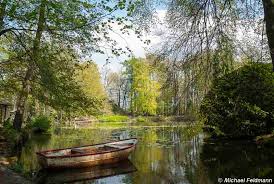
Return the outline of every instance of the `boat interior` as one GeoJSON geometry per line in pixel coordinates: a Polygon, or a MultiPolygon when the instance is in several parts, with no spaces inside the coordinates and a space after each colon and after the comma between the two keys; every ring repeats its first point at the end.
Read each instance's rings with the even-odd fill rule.
{"type": "Polygon", "coordinates": [[[135,144],[137,140],[127,140],[125,141],[113,142],[104,144],[87,146],[72,148],[65,149],[61,150],[57,150],[49,151],[44,153],[45,155],[50,157],[53,156],[60,156],[75,155],[80,154],[78,155],[85,154],[99,154],[101,153],[113,151],[126,148],[131,146],[135,144]]]}

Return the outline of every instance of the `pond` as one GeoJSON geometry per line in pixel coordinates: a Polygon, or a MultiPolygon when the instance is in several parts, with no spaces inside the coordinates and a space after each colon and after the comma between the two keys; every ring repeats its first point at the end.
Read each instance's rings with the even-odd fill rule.
{"type": "Polygon", "coordinates": [[[244,141],[205,141],[205,135],[203,134],[199,125],[185,124],[158,124],[154,123],[146,124],[136,124],[120,123],[108,125],[105,123],[83,128],[63,128],[55,129],[52,135],[33,135],[31,138],[17,155],[19,164],[25,173],[29,173],[36,183],[64,183],[68,182],[87,183],[146,183],[155,183],[159,184],[163,183],[204,184],[215,184],[219,178],[229,177],[236,178],[250,177],[251,178],[274,178],[274,153],[273,148],[266,148],[258,146],[252,142],[244,141]],[[53,149],[99,143],[115,140],[130,138],[135,136],[139,141],[135,150],[130,156],[128,161],[114,165],[82,169],[72,169],[63,171],[53,172],[41,171],[36,158],[35,152],[40,150],[53,149]]]}

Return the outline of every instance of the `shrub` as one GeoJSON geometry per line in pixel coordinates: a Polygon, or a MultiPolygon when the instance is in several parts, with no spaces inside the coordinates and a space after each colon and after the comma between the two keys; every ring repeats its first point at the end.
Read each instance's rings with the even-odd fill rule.
{"type": "Polygon", "coordinates": [[[241,68],[218,79],[213,82],[212,88],[203,100],[200,109],[200,115],[205,124],[214,129],[213,135],[224,135],[230,137],[253,137],[259,135],[270,133],[274,126],[274,72],[272,72],[271,65],[267,64],[251,64],[241,67],[241,68]]]}
{"type": "Polygon", "coordinates": [[[116,115],[111,115],[107,116],[99,116],[98,119],[100,122],[125,122],[129,120],[128,116],[116,115]]]}
{"type": "Polygon", "coordinates": [[[3,135],[7,140],[8,142],[12,144],[16,144],[19,141],[20,137],[20,133],[15,130],[12,125],[10,121],[10,119],[9,119],[5,121],[3,125],[3,135]]]}
{"type": "Polygon", "coordinates": [[[52,121],[46,116],[45,116],[41,115],[43,116],[38,116],[32,120],[31,124],[31,128],[32,128],[34,132],[47,132],[51,127],[52,121]]]}
{"type": "Polygon", "coordinates": [[[24,171],[23,165],[21,163],[17,162],[13,163],[13,164],[9,166],[9,168],[17,173],[23,173],[24,171]]]}

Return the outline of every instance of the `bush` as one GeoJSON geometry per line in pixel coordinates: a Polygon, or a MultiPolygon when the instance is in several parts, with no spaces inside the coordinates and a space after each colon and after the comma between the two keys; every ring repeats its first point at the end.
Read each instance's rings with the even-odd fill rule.
{"type": "Polygon", "coordinates": [[[12,144],[16,144],[19,141],[20,137],[20,133],[16,131],[13,127],[11,121],[10,123],[10,119],[9,119],[5,121],[3,125],[3,135],[7,140],[8,142],[12,144]]]}
{"type": "Polygon", "coordinates": [[[51,127],[52,121],[46,116],[37,116],[37,117],[33,119],[31,123],[31,127],[34,132],[47,132],[51,127]]]}
{"type": "Polygon", "coordinates": [[[272,67],[268,64],[250,64],[220,78],[213,82],[213,86],[202,102],[200,109],[200,114],[205,124],[214,129],[213,135],[224,135],[230,137],[253,137],[259,135],[270,133],[274,126],[274,72],[272,72],[272,67]]]}
{"type": "Polygon", "coordinates": [[[128,116],[116,115],[111,115],[107,116],[99,116],[98,119],[100,122],[125,122],[129,120],[128,116]]]}
{"type": "Polygon", "coordinates": [[[13,163],[13,164],[9,166],[9,168],[17,173],[21,173],[21,175],[24,171],[23,165],[21,163],[17,162],[13,163]]]}

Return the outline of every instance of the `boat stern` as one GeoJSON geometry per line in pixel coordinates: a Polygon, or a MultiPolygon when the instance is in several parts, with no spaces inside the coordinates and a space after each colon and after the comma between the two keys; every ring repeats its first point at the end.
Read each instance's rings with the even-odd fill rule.
{"type": "Polygon", "coordinates": [[[38,162],[43,168],[47,168],[48,166],[47,158],[40,153],[36,153],[38,161],[38,162]]]}

